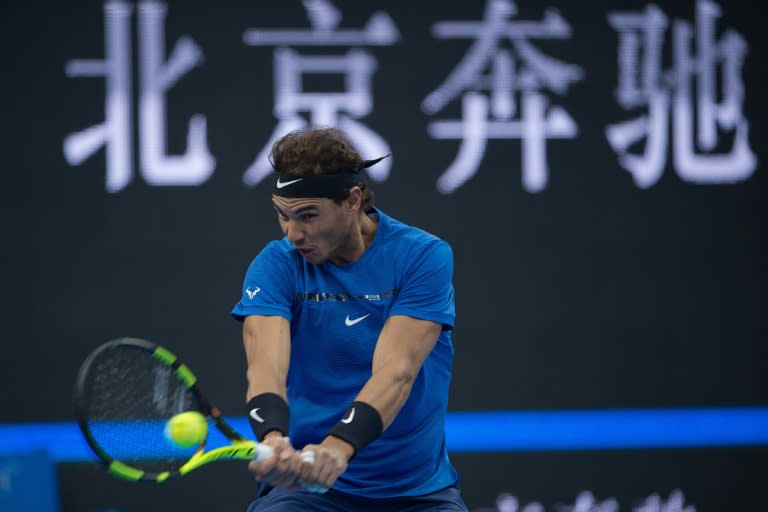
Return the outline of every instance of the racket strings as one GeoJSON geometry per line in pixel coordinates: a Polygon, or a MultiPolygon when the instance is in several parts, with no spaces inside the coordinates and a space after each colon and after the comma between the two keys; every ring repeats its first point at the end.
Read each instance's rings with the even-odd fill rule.
{"type": "Polygon", "coordinates": [[[176,414],[190,410],[201,410],[202,406],[197,397],[180,379],[172,368],[152,356],[150,352],[127,346],[119,346],[100,355],[93,363],[85,381],[88,427],[94,441],[110,458],[119,460],[139,469],[154,473],[177,470],[195,452],[196,448],[182,448],[167,439],[164,432],[167,421],[176,414]]]}

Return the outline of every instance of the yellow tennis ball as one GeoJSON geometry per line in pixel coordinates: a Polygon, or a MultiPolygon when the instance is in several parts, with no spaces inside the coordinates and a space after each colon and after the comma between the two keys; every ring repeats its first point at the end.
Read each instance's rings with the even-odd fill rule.
{"type": "Polygon", "coordinates": [[[201,444],[206,440],[208,426],[206,417],[197,411],[188,411],[173,416],[167,423],[165,429],[165,436],[173,443],[182,448],[191,448],[201,444]]]}

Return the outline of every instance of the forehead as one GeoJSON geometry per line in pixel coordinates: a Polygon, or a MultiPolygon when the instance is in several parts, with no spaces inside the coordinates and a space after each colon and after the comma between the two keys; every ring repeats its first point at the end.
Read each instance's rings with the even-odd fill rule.
{"type": "Polygon", "coordinates": [[[333,203],[329,198],[288,198],[272,195],[272,204],[284,212],[295,212],[301,210],[312,208],[322,209],[333,203]]]}

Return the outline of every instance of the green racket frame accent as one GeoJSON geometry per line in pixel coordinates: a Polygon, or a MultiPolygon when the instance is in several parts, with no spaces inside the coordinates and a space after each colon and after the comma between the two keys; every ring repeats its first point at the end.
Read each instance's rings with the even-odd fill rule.
{"type": "Polygon", "coordinates": [[[109,473],[124,479],[135,481],[141,480],[145,473],[144,471],[134,468],[114,459],[108,466],[109,473]]]}
{"type": "Polygon", "coordinates": [[[158,346],[153,353],[154,357],[171,367],[174,368],[177,375],[188,387],[192,387],[197,382],[197,378],[189,368],[184,363],[177,363],[178,359],[175,354],[164,348],[165,347],[158,346]]]}
{"type": "Polygon", "coordinates": [[[182,364],[176,369],[177,376],[190,388],[194,386],[197,381],[196,377],[186,365],[182,364]]]}
{"type": "Polygon", "coordinates": [[[170,366],[177,360],[176,356],[168,350],[163,347],[159,346],[153,351],[153,356],[155,357],[164,363],[170,366]]]}

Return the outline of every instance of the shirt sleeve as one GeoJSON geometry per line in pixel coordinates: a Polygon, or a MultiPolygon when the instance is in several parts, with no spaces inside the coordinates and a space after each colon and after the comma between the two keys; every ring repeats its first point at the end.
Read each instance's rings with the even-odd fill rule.
{"type": "Polygon", "coordinates": [[[295,294],[294,285],[295,270],[291,264],[289,255],[278,246],[279,242],[270,242],[254,259],[249,266],[244,279],[241,298],[235,305],[230,313],[232,317],[239,321],[243,321],[249,315],[281,316],[291,321],[291,305],[295,294]]]}
{"type": "Polygon", "coordinates": [[[450,245],[439,239],[428,244],[420,251],[409,259],[409,263],[405,270],[395,301],[390,311],[390,315],[404,315],[419,319],[432,321],[443,325],[443,330],[450,330],[454,327],[455,317],[454,290],[452,285],[453,265],[453,255],[450,245]]]}

